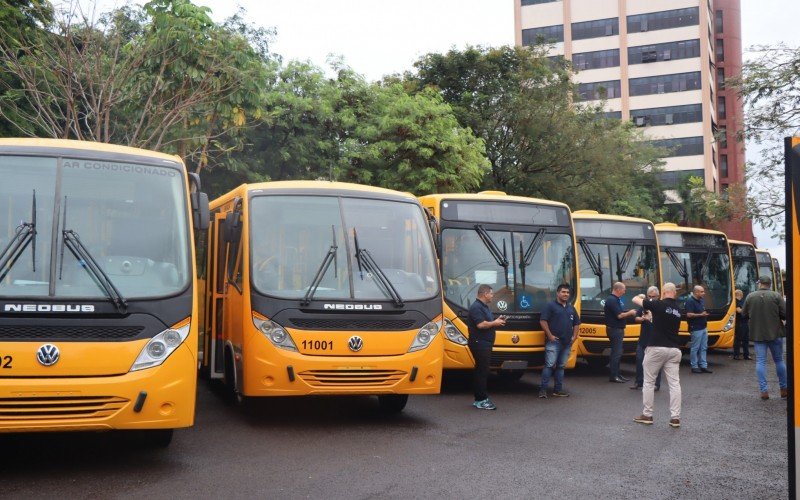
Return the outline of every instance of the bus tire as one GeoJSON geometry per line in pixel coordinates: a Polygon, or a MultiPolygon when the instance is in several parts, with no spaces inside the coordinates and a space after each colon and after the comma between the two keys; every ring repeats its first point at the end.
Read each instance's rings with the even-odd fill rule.
{"type": "Polygon", "coordinates": [[[226,398],[230,404],[240,406],[244,404],[245,398],[238,390],[236,386],[235,373],[235,367],[233,359],[233,354],[229,347],[225,349],[224,376],[226,398]]]}
{"type": "Polygon", "coordinates": [[[402,412],[406,405],[408,400],[408,394],[393,394],[391,395],[382,395],[378,396],[378,402],[382,412],[388,414],[394,414],[402,412]]]}
{"type": "Polygon", "coordinates": [[[165,448],[169,446],[172,440],[174,432],[174,429],[154,429],[150,430],[146,430],[144,435],[146,444],[155,448],[165,448]]]}

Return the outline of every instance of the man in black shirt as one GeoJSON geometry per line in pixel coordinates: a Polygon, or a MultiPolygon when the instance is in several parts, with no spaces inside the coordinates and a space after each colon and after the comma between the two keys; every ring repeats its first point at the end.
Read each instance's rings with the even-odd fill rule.
{"type": "Polygon", "coordinates": [[[477,409],[496,410],[496,406],[490,400],[487,393],[487,381],[490,364],[490,358],[495,339],[495,327],[505,325],[505,318],[501,316],[495,319],[488,306],[493,300],[493,291],[491,286],[487,284],[481,284],[478,288],[476,301],[469,308],[467,325],[469,337],[468,346],[475,362],[473,377],[474,393],[475,399],[473,404],[477,409]]]}
{"type": "Polygon", "coordinates": [[[633,419],[636,423],[653,424],[654,383],[659,370],[663,370],[669,386],[671,419],[668,424],[672,427],[680,427],[681,397],[681,390],[679,376],[679,367],[682,355],[679,347],[680,343],[678,332],[680,327],[681,315],[676,297],[676,286],[672,283],[667,283],[663,286],[662,299],[645,301],[645,295],[641,294],[633,298],[634,304],[652,313],[654,329],[643,361],[644,376],[643,393],[643,413],[633,419]]]}

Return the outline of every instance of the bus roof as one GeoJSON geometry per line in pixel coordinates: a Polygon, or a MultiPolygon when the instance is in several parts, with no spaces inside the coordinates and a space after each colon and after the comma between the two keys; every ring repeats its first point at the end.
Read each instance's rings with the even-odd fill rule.
{"type": "Polygon", "coordinates": [[[625,222],[644,223],[653,224],[650,220],[634,217],[600,213],[593,210],[578,210],[572,212],[574,220],[603,220],[625,222]]]}
{"type": "Polygon", "coordinates": [[[378,187],[351,183],[335,182],[320,180],[297,180],[295,181],[276,181],[247,184],[243,184],[224,194],[211,202],[211,209],[224,204],[236,196],[241,196],[258,191],[266,193],[300,195],[327,193],[325,194],[344,194],[348,193],[366,195],[372,194],[377,198],[410,202],[419,204],[418,200],[412,194],[378,187]]]}
{"type": "Polygon", "coordinates": [[[419,197],[420,200],[428,199],[433,200],[438,203],[442,200],[476,200],[527,203],[531,203],[562,207],[569,209],[568,205],[560,202],[549,200],[528,197],[511,195],[507,195],[499,191],[486,191],[478,193],[445,193],[424,195],[419,197]]]}
{"type": "Polygon", "coordinates": [[[667,231],[676,232],[683,232],[701,234],[708,234],[723,235],[727,240],[727,235],[723,232],[711,229],[682,226],[672,223],[659,223],[655,225],[656,231],[667,232],[667,231]]]}
{"type": "Polygon", "coordinates": [[[732,245],[741,245],[750,246],[754,248],[755,248],[753,244],[749,242],[745,241],[737,240],[733,240],[729,239],[728,242],[732,245]]]}
{"type": "Polygon", "coordinates": [[[168,160],[182,164],[183,162],[179,156],[144,149],[99,142],[61,139],[31,138],[0,138],[0,150],[9,149],[39,148],[55,150],[77,150],[102,152],[114,154],[120,154],[133,155],[168,160]]]}

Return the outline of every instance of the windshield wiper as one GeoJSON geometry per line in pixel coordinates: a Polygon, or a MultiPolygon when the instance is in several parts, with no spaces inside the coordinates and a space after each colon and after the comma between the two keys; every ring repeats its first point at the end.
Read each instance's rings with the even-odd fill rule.
{"type": "Polygon", "coordinates": [[[307,291],[301,304],[305,306],[309,305],[321,282],[332,262],[334,265],[334,277],[338,279],[338,268],[336,262],[336,257],[338,249],[335,228],[332,224],[332,243],[322,262],[319,267],[315,276],[307,291]]]}
{"type": "Polygon", "coordinates": [[[603,275],[600,260],[600,253],[598,256],[594,256],[591,251],[591,249],[585,239],[579,239],[578,242],[594,274],[598,277],[599,281],[599,289],[604,291],[603,282],[603,275]]]}
{"type": "Polygon", "coordinates": [[[375,278],[378,283],[384,288],[384,292],[392,299],[397,307],[404,307],[404,302],[394,286],[374,259],[368,250],[359,246],[356,228],[353,228],[356,257],[359,267],[359,272],[363,281],[363,274],[362,267],[375,278]]]}
{"type": "MultiPolygon", "coordinates": [[[[83,268],[87,270],[106,293],[121,314],[125,314],[127,310],[127,300],[123,297],[110,278],[103,270],[92,256],[88,249],[81,241],[77,233],[71,229],[63,229],[62,234],[61,263],[61,268],[63,272],[63,253],[64,247],[68,248],[79,262],[83,268]]],[[[64,205],[64,227],[66,227],[67,205],[67,199],[65,196],[64,205]]]]}
{"type": "Polygon", "coordinates": [[[635,241],[630,241],[626,247],[621,260],[618,254],[615,255],[615,257],[617,268],[617,273],[618,281],[623,281],[622,274],[627,268],[632,256],[635,245],[635,241]]]}
{"type": "Polygon", "coordinates": [[[527,249],[528,250],[523,251],[523,244],[520,240],[520,261],[519,265],[521,277],[522,289],[525,290],[526,284],[526,269],[532,262],[533,258],[541,247],[543,243],[546,230],[542,227],[536,234],[527,249]]]}
{"type": "Polygon", "coordinates": [[[23,222],[16,228],[15,233],[5,248],[0,253],[0,282],[4,279],[28,245],[32,243],[32,272],[36,271],[35,265],[36,257],[36,195],[34,189],[32,199],[32,212],[30,222],[23,222]]]}
{"type": "Polygon", "coordinates": [[[671,249],[666,249],[665,251],[667,255],[671,262],[678,272],[680,276],[684,278],[685,289],[689,294],[689,287],[688,272],[686,262],[681,262],[675,254],[671,249]]]}
{"type": "Polygon", "coordinates": [[[503,241],[503,248],[502,252],[488,233],[481,224],[475,224],[474,229],[485,246],[487,248],[497,264],[504,268],[504,274],[507,289],[509,284],[508,279],[508,271],[509,263],[506,256],[505,239],[503,241]]]}

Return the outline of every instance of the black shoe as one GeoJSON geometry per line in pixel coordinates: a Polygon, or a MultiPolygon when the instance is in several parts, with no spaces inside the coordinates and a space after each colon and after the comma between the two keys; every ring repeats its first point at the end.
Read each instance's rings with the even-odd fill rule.
{"type": "Polygon", "coordinates": [[[638,390],[642,389],[642,386],[637,384],[635,384],[630,387],[631,390],[638,390]]]}
{"type": "Polygon", "coordinates": [[[701,369],[699,368],[692,368],[691,371],[693,373],[703,373],[701,369]]]}
{"type": "Polygon", "coordinates": [[[626,382],[630,381],[630,379],[622,375],[618,375],[618,378],[622,379],[625,383],[626,382]]]}
{"type": "Polygon", "coordinates": [[[753,358],[749,356],[746,356],[742,359],[747,360],[752,360],[753,358]]]}
{"type": "Polygon", "coordinates": [[[713,373],[713,371],[708,369],[709,368],[700,368],[700,371],[703,373],[713,373]]]}
{"type": "Polygon", "coordinates": [[[735,360],[739,360],[741,359],[739,355],[735,355],[731,357],[733,358],[731,359],[735,360]]]}
{"type": "Polygon", "coordinates": [[[624,380],[620,377],[616,377],[618,378],[613,378],[609,379],[610,382],[615,383],[624,383],[627,381],[625,380],[624,380]]]}

